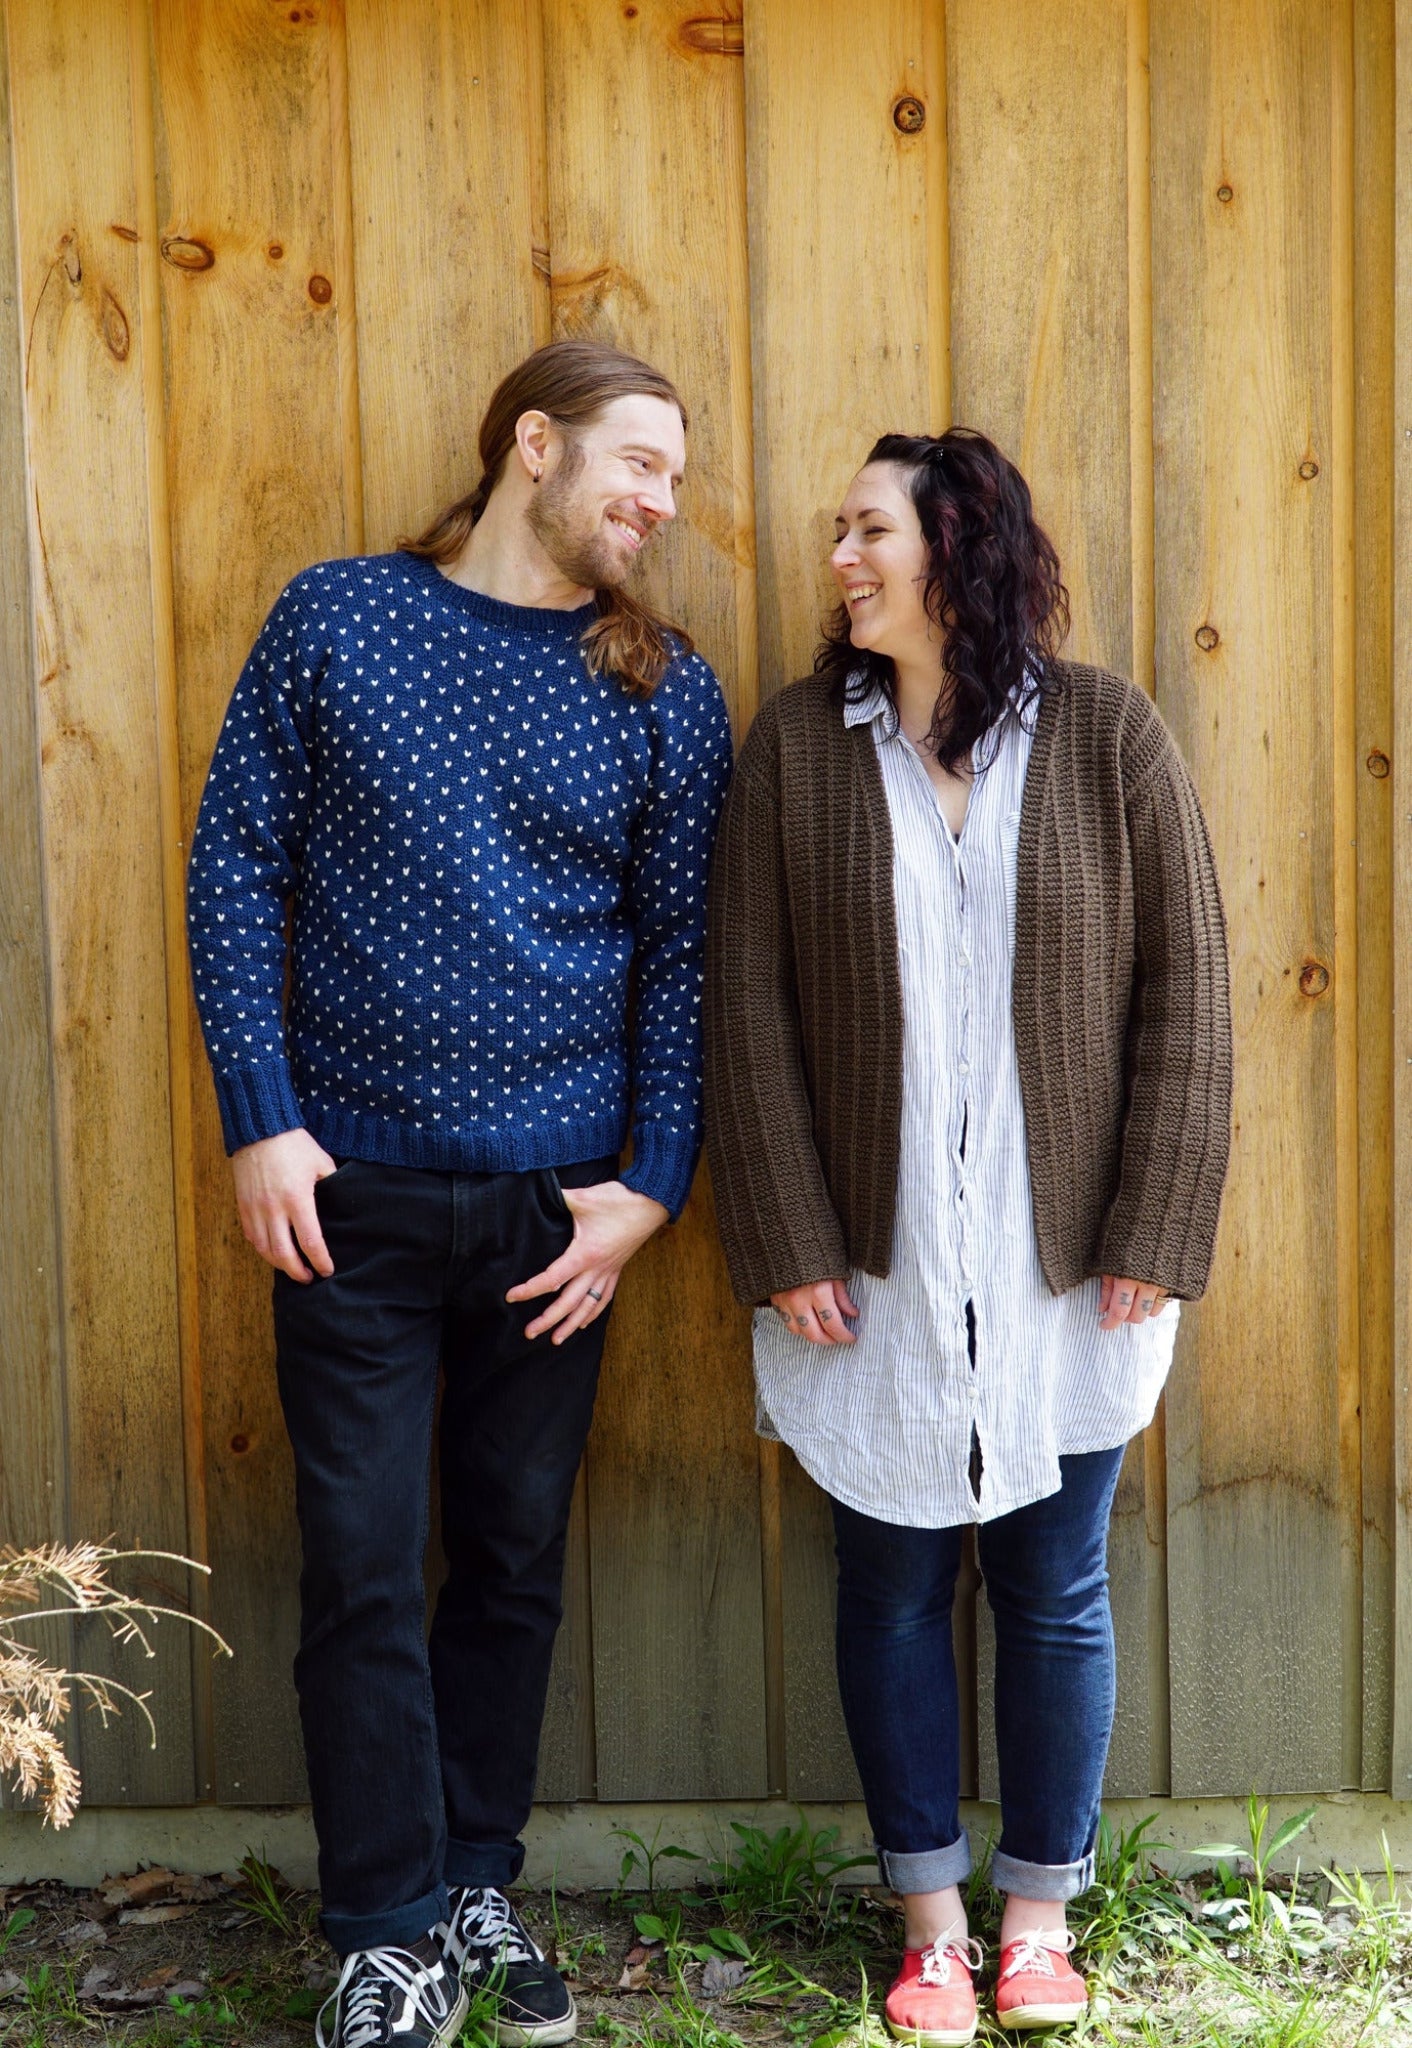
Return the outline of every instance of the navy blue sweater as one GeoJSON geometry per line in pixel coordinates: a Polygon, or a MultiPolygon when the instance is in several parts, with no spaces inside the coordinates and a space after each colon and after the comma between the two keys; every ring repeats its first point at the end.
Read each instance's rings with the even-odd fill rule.
{"type": "Polygon", "coordinates": [[[633,1160],[623,1179],[677,1214],[688,1193],[700,1143],[700,1011],[706,872],[730,763],[729,725],[717,679],[699,656],[677,657],[649,700],[588,671],[577,643],[594,612],[518,608],[463,590],[423,560],[401,553],[326,563],[298,575],[278,600],[237,683],[205,788],[190,869],[188,907],[194,985],[229,1151],[303,1124],[330,1153],[437,1169],[521,1170],[601,1157],[622,1148],[632,1099],[633,1160]],[[292,983],[285,1016],[286,904],[294,898],[292,983]],[[630,961],[638,971],[632,1049],[625,1001],[630,961]]]}

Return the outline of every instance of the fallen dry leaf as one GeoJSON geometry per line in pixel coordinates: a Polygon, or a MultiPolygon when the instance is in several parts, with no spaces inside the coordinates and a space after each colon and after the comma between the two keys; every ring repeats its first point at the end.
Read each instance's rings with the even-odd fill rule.
{"type": "Polygon", "coordinates": [[[84,1918],[58,1935],[58,1946],[67,1949],[74,1949],[86,1945],[104,1945],[108,1938],[105,1928],[96,1919],[84,1918]]]}
{"type": "Polygon", "coordinates": [[[154,1867],[149,1869],[108,1879],[98,1889],[105,1904],[119,1907],[149,1905],[170,1895],[176,1880],[172,1872],[162,1867],[154,1867]]]}
{"type": "Polygon", "coordinates": [[[645,1961],[625,1966],[616,1988],[623,1992],[636,1992],[651,1989],[649,1970],[645,1961]]]}
{"type": "Polygon", "coordinates": [[[143,1926],[154,1926],[189,1917],[195,1910],[192,1905],[175,1903],[120,1910],[118,1917],[120,1925],[143,1926]]]}
{"type": "Polygon", "coordinates": [[[736,1989],[744,1982],[748,1966],[743,1960],[714,1957],[707,1961],[702,1972],[701,1991],[704,1998],[719,1998],[736,1989]]]}

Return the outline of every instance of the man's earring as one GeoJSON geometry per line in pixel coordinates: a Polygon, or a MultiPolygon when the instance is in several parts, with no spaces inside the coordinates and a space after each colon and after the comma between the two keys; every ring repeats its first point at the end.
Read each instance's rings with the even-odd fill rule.
{"type": "Polygon", "coordinates": [[[536,485],[540,482],[542,471],[536,468],[532,481],[536,485]]]}

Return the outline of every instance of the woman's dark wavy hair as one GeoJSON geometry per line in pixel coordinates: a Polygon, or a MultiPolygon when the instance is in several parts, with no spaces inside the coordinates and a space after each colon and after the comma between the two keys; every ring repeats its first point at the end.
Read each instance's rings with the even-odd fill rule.
{"type": "MultiPolygon", "coordinates": [[[[1047,688],[1046,659],[1056,654],[1069,628],[1069,603],[1056,550],[1034,517],[1030,491],[1021,473],[991,440],[976,430],[956,426],[937,437],[887,433],[873,445],[866,463],[889,463],[904,471],[928,550],[923,602],[941,634],[940,667],[952,688],[940,690],[927,742],[950,773],[975,749],[975,768],[983,769],[992,751],[978,745],[993,730],[1010,700],[1022,704],[1047,688]]],[[[815,673],[833,679],[846,699],[862,701],[879,685],[896,710],[895,675],[892,659],[851,646],[848,608],[842,603],[826,621],[814,664],[815,673]]]]}

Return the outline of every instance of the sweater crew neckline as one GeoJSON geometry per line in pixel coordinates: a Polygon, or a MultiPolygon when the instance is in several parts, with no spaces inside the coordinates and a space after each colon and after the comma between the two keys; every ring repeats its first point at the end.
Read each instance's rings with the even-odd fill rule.
{"type": "Polygon", "coordinates": [[[526,636],[543,641],[560,641],[576,644],[597,615],[594,602],[570,610],[548,607],[523,606],[496,599],[453,582],[434,562],[401,549],[398,558],[414,581],[455,611],[472,618],[493,631],[526,636]]]}

